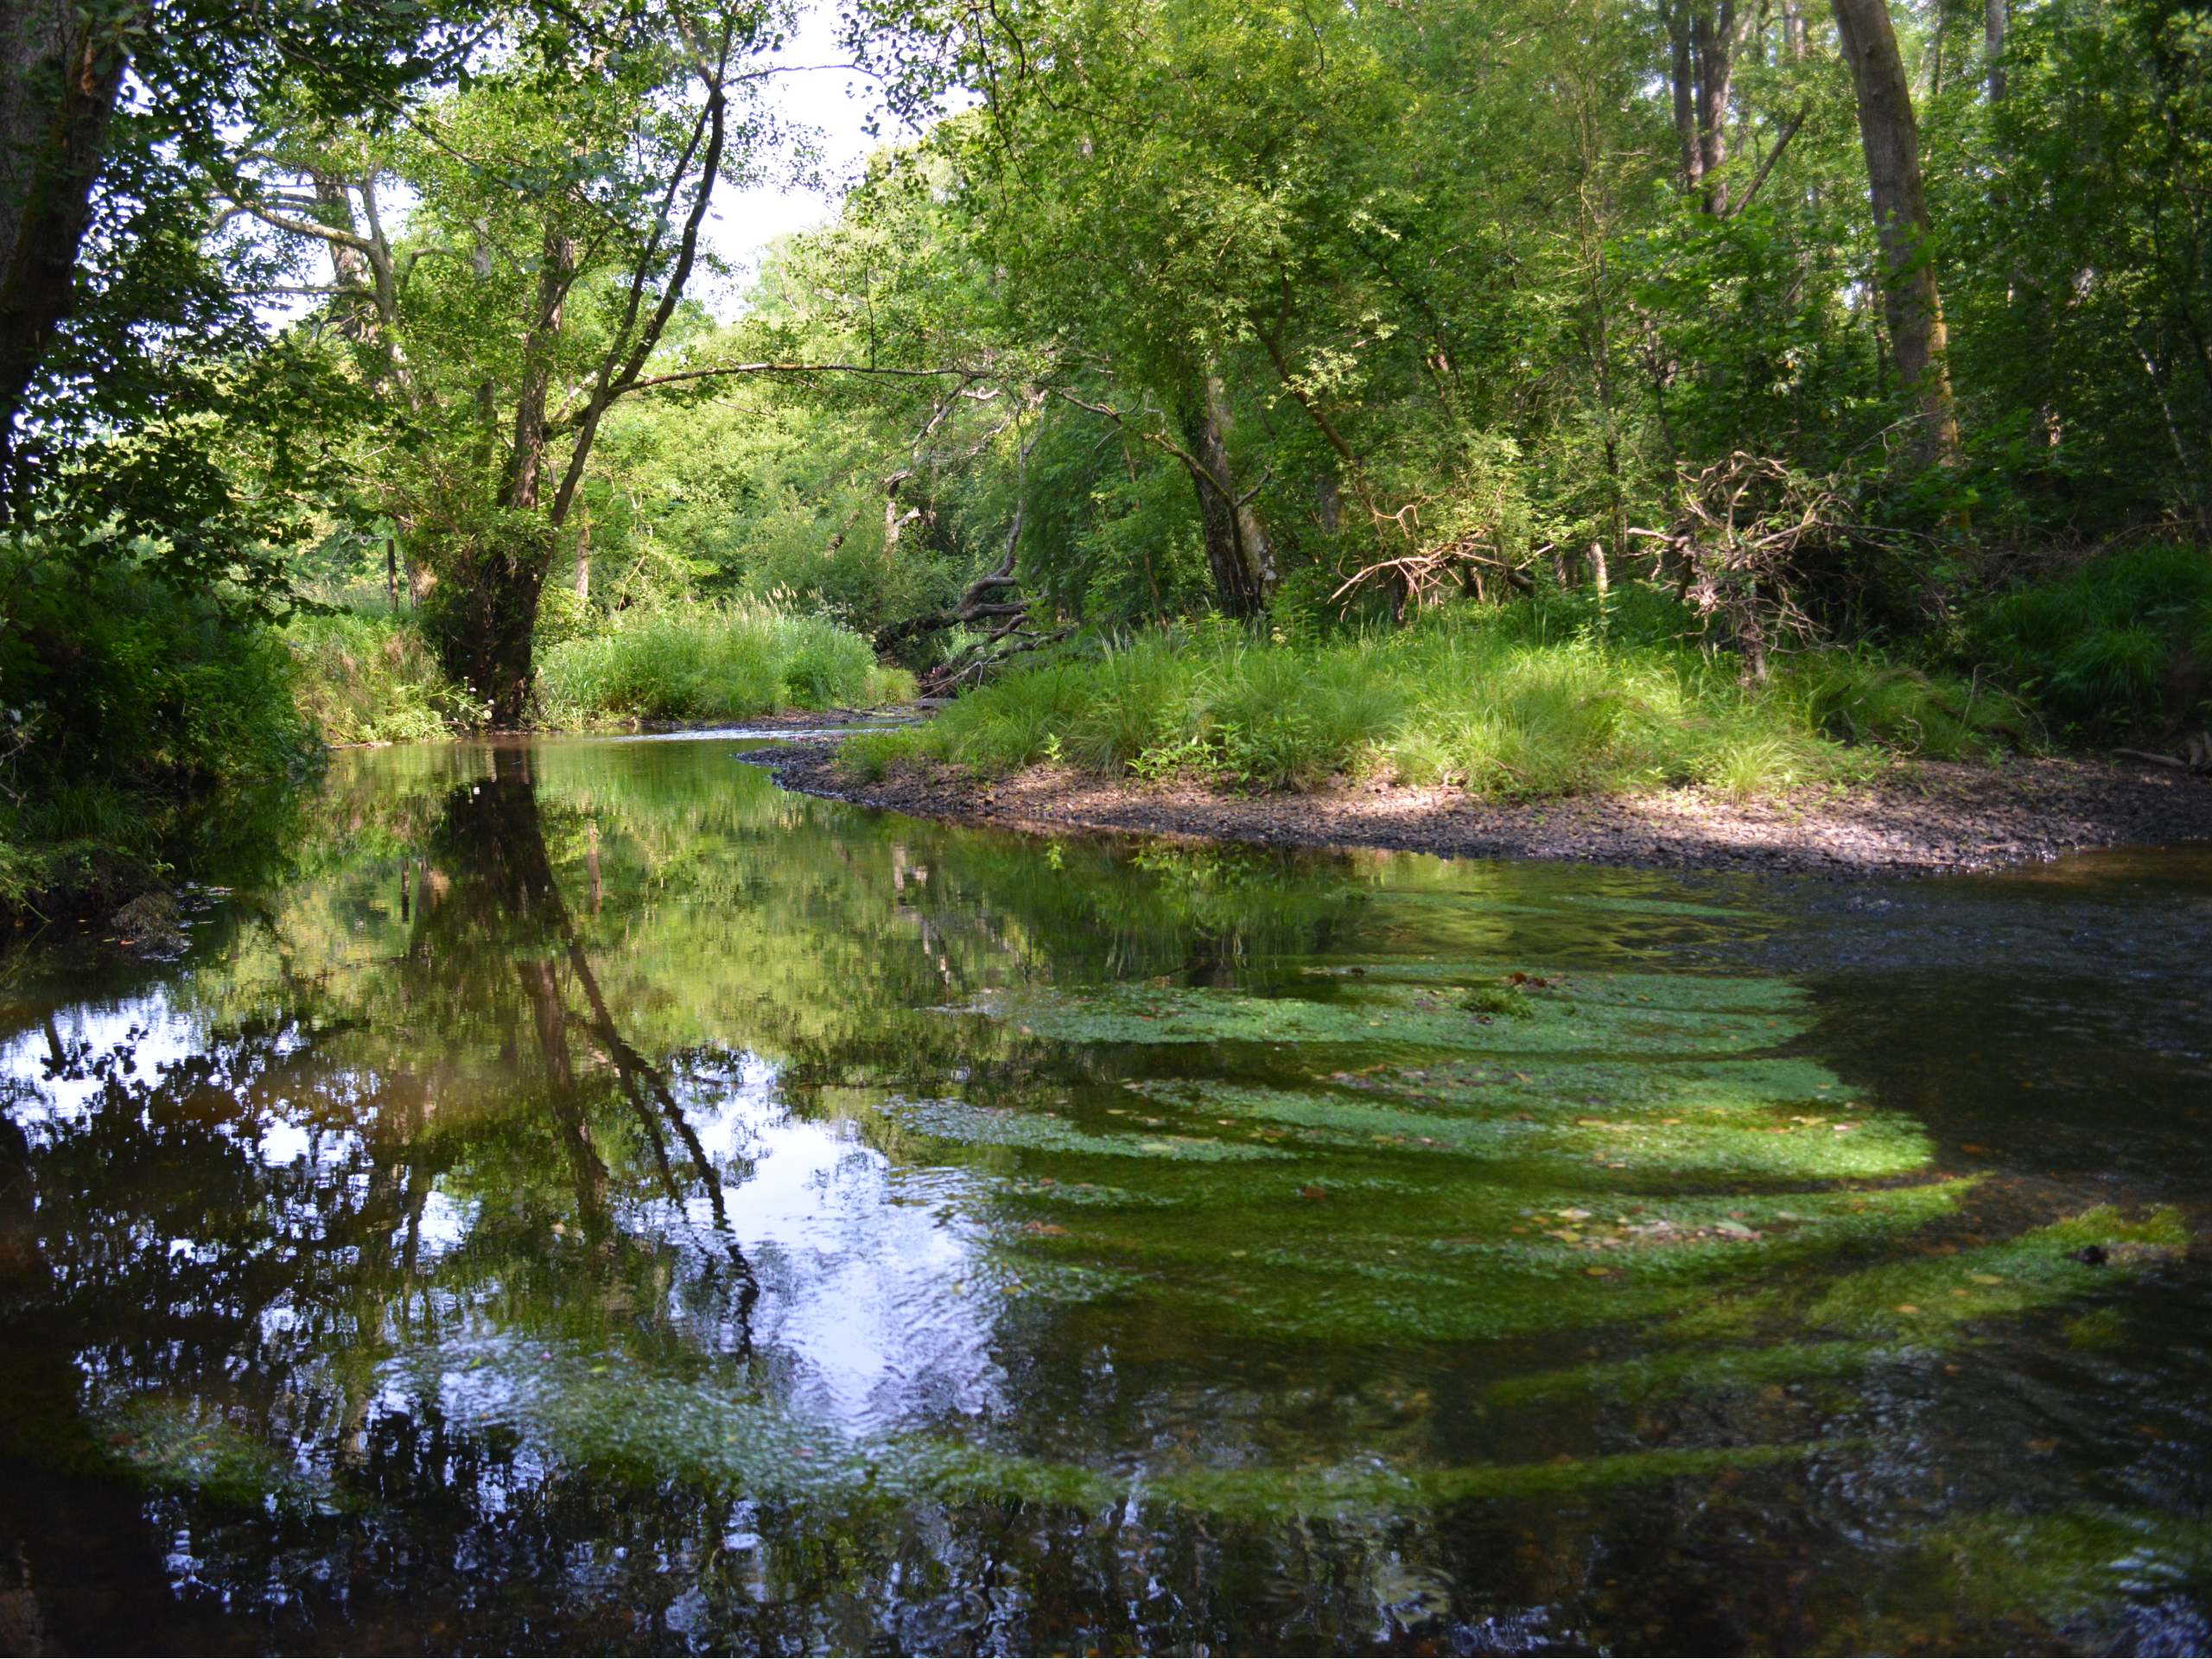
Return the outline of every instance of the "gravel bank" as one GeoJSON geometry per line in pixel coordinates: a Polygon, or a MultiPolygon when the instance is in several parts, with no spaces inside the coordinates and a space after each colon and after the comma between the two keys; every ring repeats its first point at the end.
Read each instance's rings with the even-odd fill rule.
{"type": "Polygon", "coordinates": [[[1697,789],[1520,804],[1485,802],[1453,789],[1351,783],[1314,793],[1243,796],[1185,782],[1147,785],[1043,766],[998,779],[970,778],[950,767],[909,763],[874,783],[855,784],[836,766],[838,738],[797,740],[744,756],[770,767],[786,787],[818,796],[925,817],[1046,831],[1094,830],[1198,836],[1263,845],[1382,848],[1454,856],[1547,859],[1652,868],[1727,869],[1848,876],[1974,871],[2037,861],[2082,849],[2212,839],[2212,781],[2139,763],[2078,759],[2018,760],[2001,766],[1919,762],[1850,789],[1800,789],[1778,797],[1734,802],[1697,789]]]}

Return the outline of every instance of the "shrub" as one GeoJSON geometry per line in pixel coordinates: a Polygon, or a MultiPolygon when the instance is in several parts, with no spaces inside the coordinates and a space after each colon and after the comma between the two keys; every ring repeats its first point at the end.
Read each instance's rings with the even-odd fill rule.
{"type": "Polygon", "coordinates": [[[6,602],[0,631],[0,906],[117,895],[157,880],[177,849],[190,797],[206,791],[304,771],[319,748],[291,700],[291,661],[267,624],[225,596],[179,589],[129,550],[95,560],[60,556],[29,537],[0,546],[0,592],[6,602]]]}
{"type": "Polygon", "coordinates": [[[2101,555],[2057,575],[1996,596],[1968,613],[1967,647],[2063,728],[2098,738],[2161,728],[2209,717],[2204,698],[2207,675],[2212,672],[2212,550],[2171,544],[2148,544],[2101,555]]]}
{"type": "Polygon", "coordinates": [[[466,692],[447,680],[428,642],[412,620],[374,613],[342,611],[296,615],[285,625],[284,638],[297,665],[296,690],[301,709],[330,744],[421,741],[439,738],[467,723],[475,711],[466,692]]]}
{"type": "Polygon", "coordinates": [[[635,720],[709,720],[741,718],[783,709],[875,704],[912,695],[912,677],[879,666],[866,640],[830,621],[759,601],[741,601],[686,612],[657,611],[628,621],[618,632],[566,640],[540,653],[537,692],[544,718],[554,726],[582,726],[635,720]]]}

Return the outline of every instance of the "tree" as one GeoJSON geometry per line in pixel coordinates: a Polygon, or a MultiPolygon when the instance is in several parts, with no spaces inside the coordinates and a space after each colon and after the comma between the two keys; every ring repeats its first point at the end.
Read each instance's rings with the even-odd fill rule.
{"type": "Polygon", "coordinates": [[[1947,334],[1933,259],[1930,219],[1921,170],[1919,139],[1904,67],[1885,0],[1832,0],[1844,54],[1852,72],[1878,253],[1881,290],[1895,367],[1901,386],[1917,407],[1913,452],[1923,462],[1948,464],[1957,458],[1960,435],[1946,355],[1947,334]]]}
{"type": "Polygon", "coordinates": [[[443,72],[470,49],[482,21],[474,0],[451,0],[434,10],[409,0],[371,0],[336,8],[311,0],[283,0],[245,15],[225,0],[126,0],[105,6],[71,0],[0,0],[0,514],[20,505],[37,481],[22,465],[22,419],[35,409],[48,450],[67,448],[67,433],[161,400],[157,387],[171,364],[243,346],[254,332],[234,289],[254,283],[250,268],[231,283],[208,266],[202,235],[211,193],[238,165],[238,137],[270,103],[378,120],[410,86],[443,72]]]}
{"type": "Polygon", "coordinates": [[[128,57],[128,20],[105,20],[55,0],[0,0],[0,479],[5,479],[17,414],[54,328],[69,313],[74,295],[76,262],[128,57]]]}
{"type": "Polygon", "coordinates": [[[446,670],[480,699],[495,725],[518,725],[528,716],[538,603],[608,411],[625,397],[689,376],[646,372],[678,321],[715,186],[753,162],[747,146],[766,130],[752,99],[761,75],[740,66],[777,38],[780,12],[750,2],[665,10],[610,3],[546,17],[518,47],[416,113],[400,139],[379,145],[368,132],[276,132],[263,148],[269,161],[235,192],[232,212],[287,239],[325,249],[367,381],[381,389],[405,461],[384,482],[415,557],[436,574],[431,614],[446,670]],[[402,238],[387,232],[378,209],[379,180],[393,174],[419,198],[402,238]]]}

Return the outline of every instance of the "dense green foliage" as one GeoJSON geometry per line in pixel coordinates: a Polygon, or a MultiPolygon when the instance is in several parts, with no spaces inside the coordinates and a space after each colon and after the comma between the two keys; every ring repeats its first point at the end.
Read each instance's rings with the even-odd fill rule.
{"type": "Polygon", "coordinates": [[[2154,544],[2120,551],[2072,568],[2041,583],[2022,587],[1992,599],[1973,616],[1974,647],[2005,678],[2034,696],[2055,722],[2098,735],[2204,721],[2212,710],[2212,560],[2198,547],[2154,544]]]}
{"type": "Polygon", "coordinates": [[[398,618],[370,611],[341,609],[300,614],[289,621],[283,635],[296,660],[298,703],[327,742],[343,744],[418,741],[446,736],[465,727],[476,711],[444,677],[421,632],[398,618]]]}
{"type": "MultiPolygon", "coordinates": [[[[1196,768],[1271,785],[1369,769],[1507,792],[1700,779],[1739,788],[1858,765],[1838,744],[1947,755],[2036,734],[2006,698],[2024,696],[2060,738],[2158,741],[2204,723],[2212,454],[2212,29],[2173,0],[2040,0],[1991,12],[1986,35],[1931,0],[1849,0],[1896,37],[1891,106],[1847,64],[1827,16],[1686,0],[1308,9],[1281,0],[1033,0],[1015,10],[868,0],[843,25],[897,127],[823,227],[772,247],[717,317],[702,303],[718,189],[785,176],[795,157],[774,115],[782,0],[593,1],[581,7],[292,9],[194,44],[182,9],[79,85],[24,71],[23,99],[110,99],[114,122],[56,161],[86,217],[20,243],[75,262],[46,320],[0,327],[27,375],[0,416],[0,534],[10,559],[177,596],[176,631],[283,627],[304,713],[332,741],[422,737],[466,724],[721,717],[894,696],[867,649],[938,690],[976,686],[1038,650],[1068,659],[996,693],[925,742],[999,766],[1047,747],[1103,767],[1196,768]],[[1510,601],[1525,613],[1421,620],[1510,601]],[[1909,152],[1909,200],[1883,147],[1909,152]]],[[[279,709],[255,741],[221,735],[273,697],[283,657],[257,636],[215,677],[178,645],[188,740],[125,720],[98,739],[153,790],[284,768],[296,727],[279,709]]],[[[25,584],[0,588],[0,696],[60,746],[15,768],[19,827],[105,715],[47,690],[111,649],[25,584]]]]}
{"type": "Polygon", "coordinates": [[[196,797],[216,786],[299,775],[313,760],[314,734],[294,708],[285,652],[251,616],[217,599],[176,588],[162,578],[157,560],[127,555],[86,563],[20,540],[0,565],[10,614],[0,637],[0,908],[12,909],[43,893],[126,893],[164,874],[188,845],[206,849],[211,826],[190,810],[196,797]]]}

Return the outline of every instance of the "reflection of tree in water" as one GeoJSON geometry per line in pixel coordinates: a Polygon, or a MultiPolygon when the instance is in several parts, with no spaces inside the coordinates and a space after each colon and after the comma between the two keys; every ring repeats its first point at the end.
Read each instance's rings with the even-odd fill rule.
{"type": "Polygon", "coordinates": [[[662,1068],[649,1061],[620,1032],[554,876],[527,749],[495,747],[490,779],[454,787],[429,841],[436,861],[418,910],[402,977],[456,1006],[496,1011],[516,1007],[499,983],[508,975],[526,1014],[543,1102],[574,1185],[579,1217],[591,1237],[608,1233],[608,1170],[594,1139],[590,1105],[611,1087],[633,1121],[668,1199],[683,1205],[690,1181],[704,1198],[729,1264],[728,1319],[747,1350],[758,1281],[731,1231],[722,1182],[662,1068]],[[686,1169],[681,1179],[671,1155],[671,1138],[686,1169]]]}
{"type": "MultiPolygon", "coordinates": [[[[1430,1215],[1470,1181],[1401,1149],[1334,1150],[1325,1202],[1268,1164],[1131,1163],[914,1141],[884,1099],[941,1096],[1120,1135],[1153,1111],[1185,1139],[1247,1126],[1193,1087],[1214,1074],[1205,1044],[1155,1053],[1160,1094],[1134,1095],[1128,1052],[946,1014],[989,989],[1156,980],[1220,996],[1274,989],[1302,955],[1475,948],[1402,898],[1374,906],[1334,868],[1173,849],[1136,858],[1079,842],[1054,851],[791,804],[692,766],[680,802],[653,792],[655,745],[560,753],[451,750],[385,824],[363,806],[321,875],[289,891],[251,948],[179,993],[217,1023],[159,1073],[34,1027],[53,1071],[96,1083],[89,1107],[0,1142],[0,1447],[38,1449],[17,1509],[64,1518],[33,1535],[0,1504],[0,1622],[26,1571],[57,1644],[381,1648],[1460,1649],[1637,1644],[1647,1618],[1684,1648],[1812,1645],[1853,1600],[1824,1525],[1897,1514],[1967,1443],[1922,1357],[1823,1389],[1726,1385],[1516,1410],[1489,1392],[1499,1376],[1585,1357],[1353,1330],[1320,1336],[1257,1317],[1298,1283],[1288,1267],[1224,1268],[1287,1217],[1366,1283],[1396,1231],[1472,1232],[1430,1215]],[[806,1355],[783,1319],[834,1294],[767,1222],[775,1179],[747,1188],[717,1094],[740,1065],[735,1035],[776,1063],[769,1135],[833,1111],[925,1174],[983,1243],[945,1273],[1025,1274],[1025,1294],[970,1300],[1004,1389],[975,1422],[951,1425],[909,1368],[899,1429],[1031,1460],[1020,1474],[901,1484],[898,1469],[840,1465],[810,1421],[792,1427],[788,1469],[718,1453],[754,1415],[799,1420],[806,1355]],[[1397,1503],[1380,1515],[1166,1501],[1178,1470],[1302,1472],[1349,1455],[1437,1467],[1815,1439],[1874,1425],[1885,1452],[1525,1501],[1397,1503]],[[1206,1310],[1182,1294],[1057,1298],[1047,1275],[1095,1239],[1107,1268],[1158,1243],[1168,1288],[1211,1271],[1242,1298],[1206,1310]],[[161,1463],[205,1440],[263,1484],[245,1493],[161,1463]],[[1188,1199],[1117,1214],[1073,1175],[1188,1199]],[[1069,1500],[1050,1478],[1077,1465],[1120,1490],[1069,1500]],[[1367,1158],[1375,1198],[1335,1185],[1367,1158]],[[161,1630],[130,1631],[124,1608],[155,1611],[161,1630]]],[[[1294,1050],[1268,1082],[1386,1114],[1404,1103],[1340,1089],[1294,1050]]],[[[1453,911],[1467,934],[1525,945],[1511,906],[1453,911]]],[[[1327,976],[1299,986],[1325,1013],[1351,988],[1327,976]]],[[[1576,1264],[1558,1300],[1613,1294],[1576,1264]]],[[[1640,1342],[1616,1330],[1601,1374],[1640,1342]]]]}

